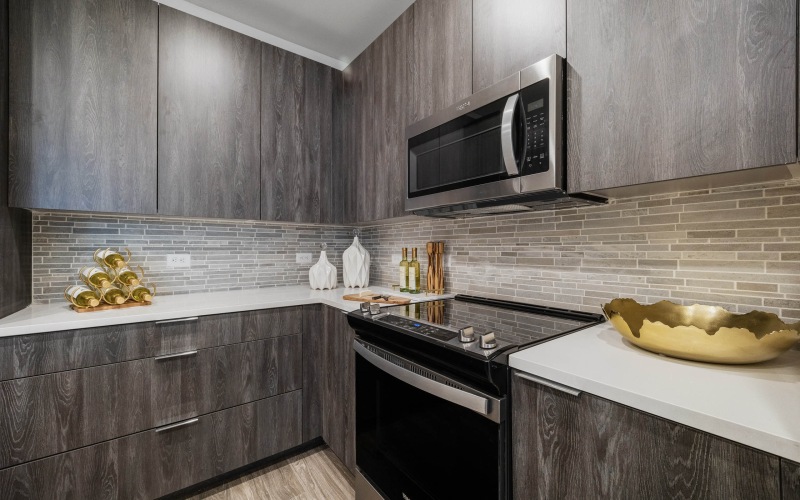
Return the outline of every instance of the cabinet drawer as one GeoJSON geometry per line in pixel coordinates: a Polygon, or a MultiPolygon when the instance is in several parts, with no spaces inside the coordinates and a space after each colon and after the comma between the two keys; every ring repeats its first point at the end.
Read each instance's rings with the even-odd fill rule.
{"type": "Polygon", "coordinates": [[[189,318],[177,321],[152,322],[17,336],[0,338],[0,380],[8,380],[115,363],[191,350],[302,333],[302,312],[300,306],[189,318]]]}
{"type": "Polygon", "coordinates": [[[39,499],[74,498],[155,498],[189,486],[301,444],[301,390],[288,393],[198,417],[196,421],[185,421],[170,429],[163,427],[105,442],[0,471],[0,490],[5,498],[35,498],[39,499]]]}
{"type": "Polygon", "coordinates": [[[301,388],[302,374],[301,335],[294,335],[172,355],[8,381],[0,383],[0,466],[6,467],[188,418],[301,388]]]}

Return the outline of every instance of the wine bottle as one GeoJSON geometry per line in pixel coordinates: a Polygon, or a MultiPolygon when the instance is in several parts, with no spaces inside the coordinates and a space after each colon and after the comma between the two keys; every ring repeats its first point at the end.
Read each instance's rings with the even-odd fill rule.
{"type": "MultiPolygon", "coordinates": [[[[106,249],[98,249],[94,254],[94,260],[101,266],[109,267],[110,269],[121,268],[125,266],[126,262],[122,255],[118,252],[108,248],[106,249]]],[[[128,252],[129,256],[130,258],[130,252],[128,252]]]]}
{"type": "Polygon", "coordinates": [[[81,280],[88,285],[97,288],[106,288],[110,286],[113,281],[104,269],[94,266],[96,267],[85,267],[81,269],[80,274],[81,280]]]}
{"type": "Polygon", "coordinates": [[[116,270],[116,279],[120,284],[131,287],[135,287],[140,284],[140,280],[138,275],[132,270],[127,265],[116,270]]]}
{"type": "Polygon", "coordinates": [[[407,257],[407,248],[402,248],[402,259],[400,262],[400,292],[409,292],[409,263],[407,257]]]}
{"type": "Polygon", "coordinates": [[[81,285],[74,285],[66,288],[64,293],[67,300],[76,306],[81,308],[96,307],[100,304],[97,293],[88,287],[81,285]]]}
{"type": "Polygon", "coordinates": [[[129,294],[130,298],[137,302],[149,302],[152,300],[153,294],[150,289],[142,285],[138,285],[129,290],[129,294]]]}
{"type": "Polygon", "coordinates": [[[128,299],[128,295],[121,289],[113,285],[107,286],[109,287],[104,287],[98,290],[104,302],[113,305],[119,305],[124,303],[128,299]]]}
{"type": "Polygon", "coordinates": [[[420,264],[417,258],[417,248],[412,248],[412,259],[409,264],[408,271],[408,292],[415,294],[420,293],[420,264]]]}

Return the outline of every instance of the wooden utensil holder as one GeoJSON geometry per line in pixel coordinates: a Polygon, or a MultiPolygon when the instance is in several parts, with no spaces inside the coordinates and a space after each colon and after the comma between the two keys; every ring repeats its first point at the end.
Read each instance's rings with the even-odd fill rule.
{"type": "Polygon", "coordinates": [[[444,279],[444,258],[445,244],[441,240],[440,242],[427,242],[426,247],[428,255],[428,267],[426,283],[428,292],[433,293],[440,294],[444,293],[445,286],[444,279]]]}

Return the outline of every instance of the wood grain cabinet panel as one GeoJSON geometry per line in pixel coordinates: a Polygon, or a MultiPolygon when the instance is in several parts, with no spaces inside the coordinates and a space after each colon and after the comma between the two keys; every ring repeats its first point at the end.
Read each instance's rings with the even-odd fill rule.
{"type": "Polygon", "coordinates": [[[26,210],[9,207],[8,197],[9,163],[9,24],[8,2],[0,2],[0,254],[3,260],[2,266],[3,272],[0,276],[0,319],[30,305],[32,294],[32,214],[26,210]]]}
{"type": "Polygon", "coordinates": [[[326,376],[324,381],[323,424],[323,437],[325,441],[351,472],[355,472],[355,354],[353,348],[355,333],[348,323],[345,314],[337,308],[324,307],[327,343],[326,376]]]}
{"type": "Polygon", "coordinates": [[[159,9],[158,174],[158,214],[231,219],[260,219],[260,114],[261,42],[168,7],[161,5],[159,9]]]}
{"type": "Polygon", "coordinates": [[[158,6],[150,0],[119,0],[98,2],[89,0],[11,0],[10,5],[10,205],[29,208],[152,214],[156,212],[157,162],[157,98],[158,6]]]}
{"type": "Polygon", "coordinates": [[[414,3],[413,20],[412,55],[408,63],[410,84],[410,92],[404,97],[412,99],[409,124],[416,122],[467,97],[472,94],[472,0],[418,0],[414,3]]]}
{"type": "Polygon", "coordinates": [[[199,417],[196,422],[170,430],[156,429],[97,444],[0,471],[0,490],[5,498],[16,499],[99,498],[157,498],[291,448],[301,444],[302,391],[295,391],[199,417]]]}
{"type": "Polygon", "coordinates": [[[795,500],[800,499],[800,464],[785,459],[781,459],[781,480],[782,500],[795,500]]]}
{"type": "Polygon", "coordinates": [[[298,389],[302,387],[302,342],[300,334],[280,337],[127,362],[0,382],[0,443],[0,468],[17,464],[110,439],[298,389]]]}
{"type": "Polygon", "coordinates": [[[355,353],[352,346],[356,334],[347,322],[346,314],[336,308],[325,306],[307,307],[304,317],[303,349],[304,369],[303,375],[304,441],[321,436],[335,454],[351,472],[355,472],[355,353]]]}
{"type": "Polygon", "coordinates": [[[577,397],[524,380],[515,375],[512,382],[513,414],[512,444],[513,488],[515,498],[662,498],[780,499],[779,458],[585,393],[577,397]]]}
{"type": "Polygon", "coordinates": [[[302,310],[299,306],[198,317],[187,321],[152,322],[6,337],[0,338],[0,380],[19,378],[90,367],[231,344],[298,334],[302,331],[302,310]]]}
{"type": "Polygon", "coordinates": [[[602,3],[591,0],[568,0],[567,142],[568,188],[572,193],[794,162],[797,158],[796,99],[797,3],[793,0],[727,2],[720,0],[674,4],[655,1],[626,0],[602,3]]]}
{"type": "Polygon", "coordinates": [[[566,16],[566,0],[473,0],[473,92],[483,89],[526,67],[554,54],[565,57],[567,53],[566,16]]]}
{"type": "Polygon", "coordinates": [[[332,126],[333,70],[329,67],[267,44],[262,44],[261,81],[261,216],[262,220],[321,223],[341,222],[341,215],[337,209],[341,200],[335,199],[332,186],[341,176],[334,175],[332,160],[332,126]]]}

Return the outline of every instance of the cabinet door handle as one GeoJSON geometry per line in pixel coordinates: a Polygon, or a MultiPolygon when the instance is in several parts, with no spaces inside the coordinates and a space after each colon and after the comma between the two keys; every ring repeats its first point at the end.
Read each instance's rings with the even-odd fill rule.
{"type": "Polygon", "coordinates": [[[197,354],[197,349],[192,351],[188,351],[180,353],[165,355],[160,356],[153,358],[157,361],[167,360],[192,356],[197,354]]]}
{"type": "Polygon", "coordinates": [[[155,322],[156,325],[160,325],[167,324],[183,322],[191,322],[196,321],[200,318],[196,317],[189,317],[187,318],[182,318],[170,320],[159,321],[155,322]]]}
{"type": "Polygon", "coordinates": [[[515,376],[536,383],[540,384],[576,397],[580,395],[582,391],[547,379],[525,373],[515,372],[515,376]]]}
{"type": "Polygon", "coordinates": [[[194,424],[199,422],[199,418],[193,418],[180,422],[179,422],[162,427],[155,430],[156,433],[159,433],[180,428],[183,427],[194,424]]]}

